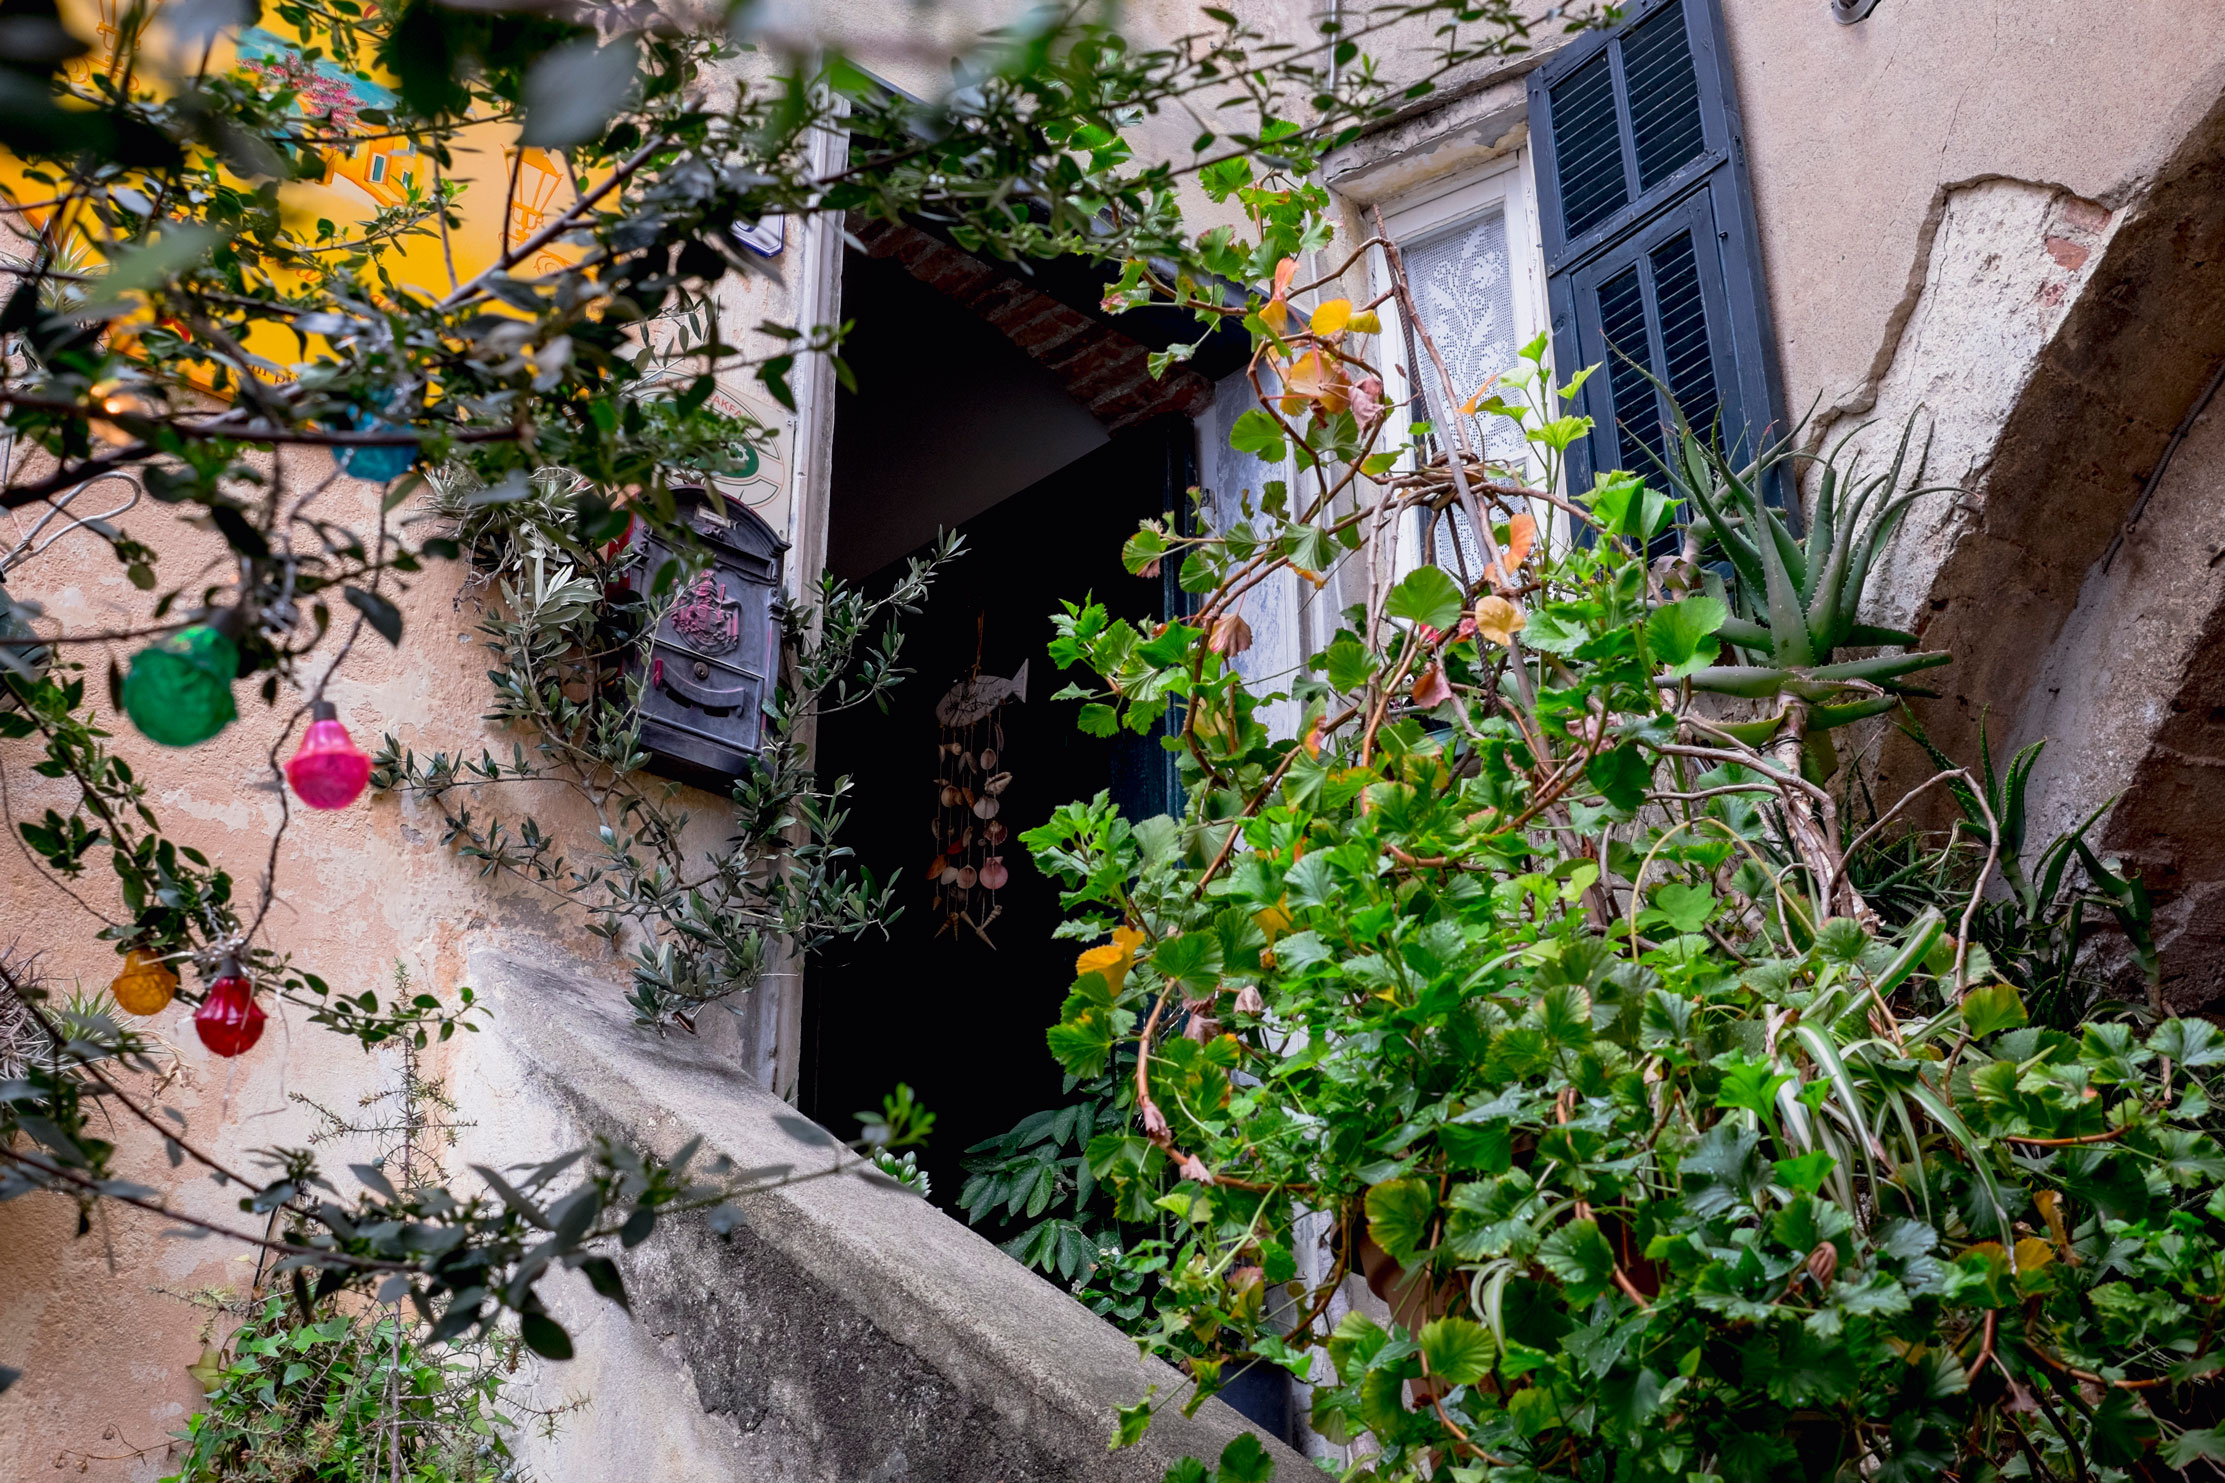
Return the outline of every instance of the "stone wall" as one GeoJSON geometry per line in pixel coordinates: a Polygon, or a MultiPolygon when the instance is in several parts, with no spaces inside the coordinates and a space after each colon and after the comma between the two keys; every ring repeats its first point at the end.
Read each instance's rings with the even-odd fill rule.
{"type": "MultiPolygon", "coordinates": [[[[481,1119],[461,1150],[474,1162],[536,1162],[598,1134],[669,1154],[692,1135],[745,1170],[789,1170],[791,1184],[741,1201],[742,1227],[721,1239],[698,1216],[668,1222],[622,1262],[632,1318],[576,1282],[551,1284],[551,1311],[574,1332],[579,1359],[538,1369],[534,1387],[548,1405],[584,1393],[592,1404],[566,1420],[554,1440],[529,1443],[528,1465],[547,1480],[653,1477],[704,1483],[1040,1483],[1077,1477],[1155,1483],[1186,1452],[1211,1461],[1244,1423],[1218,1400],[1188,1419],[1170,1405],[1137,1449],[1108,1451],[1116,1406],[1182,1394],[1183,1378],[1165,1364],[1143,1361],[1125,1336],[959,1223],[877,1174],[858,1174],[859,1159],[698,1043],[636,1028],[605,983],[489,949],[471,954],[469,974],[496,1009],[494,1026],[468,1049],[481,1119]]],[[[1307,1476],[1297,1455],[1264,1436],[1287,1480],[1307,1476]]]]}

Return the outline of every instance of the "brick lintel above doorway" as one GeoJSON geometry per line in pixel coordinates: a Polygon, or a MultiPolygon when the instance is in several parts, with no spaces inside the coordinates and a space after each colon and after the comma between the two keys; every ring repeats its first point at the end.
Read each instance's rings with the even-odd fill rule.
{"type": "Polygon", "coordinates": [[[976,313],[1031,358],[1056,375],[1070,396],[1114,433],[1169,412],[1195,416],[1211,403],[1212,383],[1188,367],[1172,367],[1163,379],[1152,378],[1147,361],[1154,348],[1131,337],[1104,320],[1066,304],[1030,284],[1015,269],[976,257],[915,226],[851,216],[846,229],[871,258],[895,259],[914,277],[976,313]]]}

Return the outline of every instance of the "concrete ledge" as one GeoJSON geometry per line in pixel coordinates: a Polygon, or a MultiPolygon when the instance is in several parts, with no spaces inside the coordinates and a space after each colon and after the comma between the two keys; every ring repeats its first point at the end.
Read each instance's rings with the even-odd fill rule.
{"type": "MultiPolygon", "coordinates": [[[[1210,1460],[1247,1423],[1217,1400],[1191,1418],[1165,1413],[1139,1448],[1109,1452],[1114,1408],[1182,1385],[1171,1366],[1141,1360],[1127,1338],[965,1227],[884,1180],[840,1174],[744,1200],[745,1226],[722,1240],[695,1217],[661,1223],[651,1241],[622,1259],[634,1320],[571,1281],[547,1284],[551,1310],[574,1332],[579,1359],[545,1367],[536,1383],[542,1405],[585,1393],[590,1406],[526,1449],[528,1466],[550,1480],[635,1477],[841,1483],[1101,1479],[1154,1483],[1185,1453],[1210,1460]]],[[[616,990],[598,980],[483,950],[470,956],[471,981],[493,1002],[494,1022],[468,1050],[505,1113],[473,1130],[472,1160],[536,1160],[598,1133],[668,1154],[695,1134],[742,1167],[828,1168],[842,1152],[831,1137],[686,1036],[660,1039],[633,1026],[616,990]]],[[[1286,1481],[1310,1475],[1300,1455],[1262,1435],[1286,1481]]]]}

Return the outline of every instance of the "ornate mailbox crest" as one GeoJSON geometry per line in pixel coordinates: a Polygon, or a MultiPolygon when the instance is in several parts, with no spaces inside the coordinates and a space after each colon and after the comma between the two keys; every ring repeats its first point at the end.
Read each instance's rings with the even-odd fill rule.
{"type": "MultiPolygon", "coordinates": [[[[655,772],[721,793],[750,767],[762,747],[763,709],[773,684],[779,653],[779,608],[784,544],[756,514],[730,501],[722,520],[699,490],[678,491],[684,517],[712,552],[712,564],[685,586],[660,615],[642,656],[648,679],[641,714],[641,740],[655,772]]],[[[664,543],[638,527],[633,539],[641,558],[637,579],[647,583],[671,552],[664,543]]]]}
{"type": "Polygon", "coordinates": [[[693,583],[670,617],[673,630],[691,642],[699,653],[716,656],[731,653],[741,645],[741,606],[728,592],[726,583],[714,572],[706,572],[693,583]]]}

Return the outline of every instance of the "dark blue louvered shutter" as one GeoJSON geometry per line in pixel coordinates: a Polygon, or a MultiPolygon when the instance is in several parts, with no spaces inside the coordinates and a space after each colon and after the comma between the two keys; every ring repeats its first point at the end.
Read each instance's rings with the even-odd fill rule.
{"type": "Polygon", "coordinates": [[[1649,474],[1664,446],[1669,411],[1655,383],[1665,384],[1695,429],[1720,423],[1725,445],[1741,452],[1784,430],[1779,380],[1741,133],[1718,0],[1644,0],[1621,26],[1571,42],[1530,75],[1529,104],[1556,363],[1562,375],[1597,363],[1579,406],[1597,422],[1592,435],[1569,451],[1573,487],[1588,488],[1598,472],[1618,468],[1649,474]]]}

